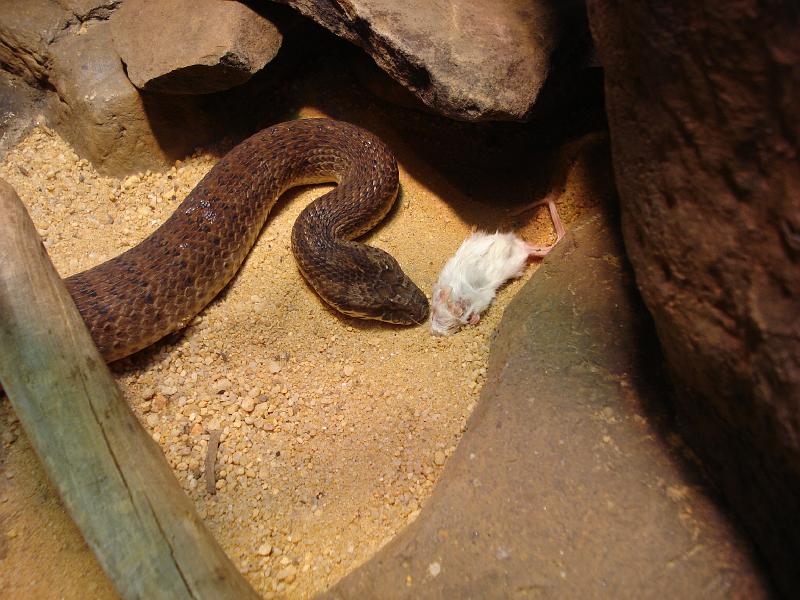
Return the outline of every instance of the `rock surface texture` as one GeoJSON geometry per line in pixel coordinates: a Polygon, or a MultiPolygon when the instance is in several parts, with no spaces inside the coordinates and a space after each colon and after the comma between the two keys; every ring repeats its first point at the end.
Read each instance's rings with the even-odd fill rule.
{"type": "Polygon", "coordinates": [[[115,48],[127,68],[127,75],[137,88],[149,91],[180,94],[202,94],[225,90],[245,82],[266,65],[276,54],[281,45],[282,37],[276,26],[240,2],[221,2],[217,0],[126,0],[111,20],[115,48]]]}
{"type": "Polygon", "coordinates": [[[472,0],[454,0],[445,3],[416,0],[400,3],[390,0],[278,0],[290,5],[336,34],[362,47],[381,68],[436,111],[453,118],[465,120],[524,120],[529,114],[551,70],[551,60],[562,35],[563,13],[574,6],[568,2],[558,10],[551,3],[534,0],[497,0],[493,2],[476,2],[472,0]]]}
{"type": "Polygon", "coordinates": [[[616,2],[589,0],[591,26],[606,73],[607,104],[616,175],[622,203],[625,241],[645,301],[653,316],[676,387],[675,396],[689,440],[704,460],[766,559],[772,575],[786,597],[795,597],[800,587],[800,405],[800,40],[800,10],[793,0],[769,3],[746,0],[730,3],[688,2],[616,2]]]}
{"type": "Polygon", "coordinates": [[[78,153],[91,160],[102,173],[117,175],[170,166],[175,159],[186,154],[199,144],[206,142],[213,133],[212,123],[199,107],[184,99],[168,97],[155,102],[141,95],[128,79],[119,58],[113,49],[108,19],[121,2],[97,0],[68,1],[32,0],[21,3],[5,0],[0,2],[0,65],[28,83],[49,92],[40,112],[75,148],[78,153]]]}
{"type": "Polygon", "coordinates": [[[742,541],[681,458],[681,445],[663,412],[661,380],[641,362],[658,358],[651,322],[639,299],[614,221],[597,212],[572,229],[507,308],[493,346],[486,386],[462,439],[420,516],[371,560],[320,597],[325,599],[398,598],[656,598],[757,599],[769,595],[750,555],[749,545],[742,541]]]}

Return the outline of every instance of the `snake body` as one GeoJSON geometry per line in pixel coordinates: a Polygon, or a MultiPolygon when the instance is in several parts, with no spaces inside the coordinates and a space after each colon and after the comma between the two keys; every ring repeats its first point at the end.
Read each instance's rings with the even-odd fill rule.
{"type": "Polygon", "coordinates": [[[275,125],[256,134],[236,146],[216,164],[171,215],[156,231],[130,250],[91,269],[65,279],[65,283],[103,357],[109,362],[129,355],[182,328],[227,285],[247,256],[278,197],[288,188],[311,183],[334,182],[339,185],[304,208],[292,229],[292,249],[302,275],[323,299],[344,314],[402,324],[424,323],[428,314],[428,300],[389,254],[353,240],[377,224],[389,212],[398,191],[398,171],[395,159],[379,139],[354,125],[326,119],[305,119],[275,125]]]}

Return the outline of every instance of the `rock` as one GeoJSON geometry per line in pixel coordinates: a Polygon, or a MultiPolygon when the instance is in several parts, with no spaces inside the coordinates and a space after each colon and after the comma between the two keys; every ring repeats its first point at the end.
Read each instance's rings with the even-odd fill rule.
{"type": "MultiPolygon", "coordinates": [[[[0,158],[4,157],[8,150],[13,147],[24,138],[37,121],[39,117],[39,112],[45,100],[45,93],[32,87],[20,78],[7,72],[0,72],[0,158]]],[[[23,175],[27,177],[29,173],[23,166],[20,170],[23,175]]],[[[0,54],[2,51],[2,45],[0,45],[0,54]]]]}
{"type": "Polygon", "coordinates": [[[219,394],[223,393],[231,388],[231,383],[229,379],[225,378],[221,378],[215,382],[210,386],[210,389],[213,394],[219,394]]]}
{"type": "Polygon", "coordinates": [[[523,120],[528,117],[551,70],[551,59],[557,44],[572,45],[573,39],[559,31],[570,8],[555,10],[550,3],[532,0],[498,0],[494,2],[475,2],[468,0],[453,0],[447,3],[422,1],[401,3],[384,0],[280,0],[342,37],[362,47],[381,68],[411,91],[426,104],[444,115],[463,120],[523,120]]]}
{"type": "Polygon", "coordinates": [[[153,398],[151,404],[151,410],[155,412],[159,412],[163,411],[166,407],[167,403],[167,399],[164,395],[160,394],[156,394],[153,398]]]}
{"type": "Polygon", "coordinates": [[[770,593],[752,557],[752,550],[712,499],[713,493],[684,461],[664,407],[658,348],[648,315],[637,294],[614,219],[597,210],[572,228],[507,308],[493,344],[486,385],[462,439],[449,459],[431,496],[415,520],[365,564],[320,596],[324,599],[384,598],[389,599],[546,597],[551,598],[645,598],[766,599],[770,593]]]}
{"type": "Polygon", "coordinates": [[[208,142],[218,131],[217,121],[191,100],[174,97],[158,98],[141,96],[126,76],[119,58],[113,50],[107,18],[118,2],[98,0],[63,0],[60,5],[46,0],[32,0],[24,3],[0,2],[0,63],[30,84],[50,90],[42,108],[49,124],[74,147],[79,155],[90,160],[101,173],[118,176],[148,169],[164,169],[199,145],[208,142]]]}
{"type": "Polygon", "coordinates": [[[283,581],[287,584],[291,584],[295,580],[297,572],[297,568],[293,565],[289,565],[277,572],[275,578],[279,581],[283,581]]]}
{"type": "Polygon", "coordinates": [[[92,19],[107,19],[111,14],[122,2],[122,0],[56,0],[58,4],[71,13],[78,21],[83,22],[92,19]]]}
{"type": "Polygon", "coordinates": [[[162,97],[156,102],[141,95],[127,78],[118,56],[110,51],[111,37],[108,23],[103,21],[87,26],[83,35],[66,35],[49,46],[52,59],[48,80],[58,91],[58,96],[52,98],[51,107],[55,128],[75,149],[80,156],[87,157],[101,173],[119,175],[125,173],[166,168],[198,144],[209,140],[215,129],[205,115],[182,98],[162,97]]]}
{"type": "Polygon", "coordinates": [[[46,80],[48,71],[47,64],[50,59],[49,46],[69,25],[73,17],[70,13],[49,0],[30,0],[23,3],[13,2],[0,2],[0,64],[5,69],[21,77],[29,84],[36,85],[46,80]]]}
{"type": "Polygon", "coordinates": [[[281,45],[282,37],[275,25],[244,4],[237,2],[221,2],[217,0],[164,0],[157,2],[145,0],[126,0],[111,20],[114,46],[127,68],[127,75],[136,87],[143,90],[179,94],[203,94],[229,89],[248,80],[274,57],[281,45]]]}
{"type": "Polygon", "coordinates": [[[796,2],[759,3],[659,2],[612,2],[593,0],[588,4],[591,26],[606,73],[607,104],[615,170],[622,204],[625,241],[645,302],[653,316],[676,389],[675,399],[689,443],[702,458],[766,559],[775,580],[789,598],[795,596],[800,586],[796,557],[800,554],[800,278],[800,38],[796,2]]]}

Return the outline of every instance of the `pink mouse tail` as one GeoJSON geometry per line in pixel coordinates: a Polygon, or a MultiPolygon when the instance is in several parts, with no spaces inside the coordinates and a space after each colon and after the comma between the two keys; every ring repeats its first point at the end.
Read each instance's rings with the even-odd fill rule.
{"type": "Polygon", "coordinates": [[[565,230],[557,210],[556,204],[552,198],[552,193],[544,199],[536,203],[536,205],[547,204],[553,225],[555,229],[557,238],[554,244],[546,246],[537,246],[526,243],[526,248],[528,252],[528,258],[542,258],[548,254],[554,247],[565,235],[565,230]]]}

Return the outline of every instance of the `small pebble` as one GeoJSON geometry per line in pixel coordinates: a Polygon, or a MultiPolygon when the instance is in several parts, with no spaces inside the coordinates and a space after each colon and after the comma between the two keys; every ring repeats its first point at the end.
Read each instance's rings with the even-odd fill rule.
{"type": "Polygon", "coordinates": [[[151,410],[155,412],[159,412],[163,411],[166,406],[167,401],[165,397],[160,394],[156,394],[153,398],[151,402],[151,410]]]}
{"type": "Polygon", "coordinates": [[[218,394],[222,393],[230,389],[232,383],[226,378],[222,378],[212,384],[211,389],[213,393],[218,394]]]}
{"type": "Polygon", "coordinates": [[[279,581],[283,581],[287,584],[291,584],[296,578],[297,569],[294,565],[290,565],[280,570],[276,575],[276,579],[279,581]]]}

